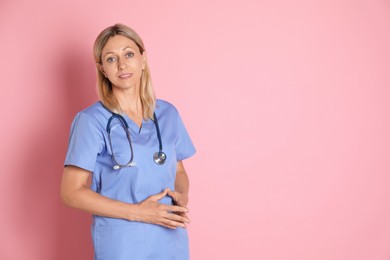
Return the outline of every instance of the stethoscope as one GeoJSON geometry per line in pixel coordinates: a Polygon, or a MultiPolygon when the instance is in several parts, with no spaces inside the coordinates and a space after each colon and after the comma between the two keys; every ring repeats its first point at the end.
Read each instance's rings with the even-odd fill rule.
{"type": "MultiPolygon", "coordinates": [[[[122,115],[115,113],[110,110],[101,103],[104,108],[109,111],[112,115],[108,120],[106,128],[107,134],[108,132],[109,145],[112,152],[112,160],[114,163],[113,169],[118,170],[125,167],[134,167],[135,163],[133,162],[134,156],[133,148],[131,138],[129,127],[125,119],[122,115]],[[123,128],[125,129],[127,138],[129,143],[130,151],[131,155],[129,160],[126,164],[122,164],[118,163],[115,157],[113,147],[112,149],[111,132],[111,122],[116,118],[119,120],[123,128]]],[[[154,162],[158,165],[163,165],[165,162],[167,157],[163,150],[162,142],[161,137],[160,131],[157,118],[155,112],[153,115],[154,119],[153,121],[155,125],[156,131],[159,144],[159,149],[155,154],[154,152],[153,158],[154,162]]]]}

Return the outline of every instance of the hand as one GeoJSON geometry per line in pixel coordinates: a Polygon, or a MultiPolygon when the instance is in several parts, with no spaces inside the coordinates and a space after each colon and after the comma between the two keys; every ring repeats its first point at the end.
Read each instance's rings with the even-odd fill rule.
{"type": "Polygon", "coordinates": [[[168,228],[175,229],[178,227],[182,227],[185,228],[189,220],[185,213],[189,211],[187,208],[182,206],[168,205],[162,204],[157,202],[166,196],[168,192],[168,189],[165,189],[164,191],[158,194],[150,196],[150,197],[138,204],[138,209],[134,220],[140,221],[148,223],[160,225],[168,228]]]}
{"type": "Polygon", "coordinates": [[[169,189],[167,195],[171,197],[172,197],[174,204],[179,206],[186,207],[188,203],[188,193],[182,193],[177,191],[173,191],[169,189]]]}
{"type": "MultiPolygon", "coordinates": [[[[171,197],[172,197],[174,205],[185,207],[187,206],[188,202],[188,193],[183,193],[175,191],[168,189],[168,193],[166,194],[171,197]]],[[[188,219],[189,219],[186,213],[188,212],[188,211],[186,212],[182,212],[176,213],[179,215],[188,219]]],[[[191,221],[187,222],[190,223],[190,222],[191,221]]]]}

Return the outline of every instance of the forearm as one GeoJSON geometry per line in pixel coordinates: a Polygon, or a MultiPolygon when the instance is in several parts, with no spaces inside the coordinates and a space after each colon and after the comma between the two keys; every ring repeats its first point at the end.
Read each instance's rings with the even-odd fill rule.
{"type": "Polygon", "coordinates": [[[86,187],[82,187],[75,191],[62,195],[62,198],[65,204],[71,207],[79,209],[92,214],[106,217],[126,219],[129,220],[136,220],[137,210],[137,204],[131,204],[107,198],[97,193],[86,187]]]}
{"type": "Polygon", "coordinates": [[[188,202],[189,184],[189,180],[183,164],[180,160],[177,164],[176,176],[175,183],[175,191],[173,191],[168,193],[173,199],[175,204],[178,205],[183,206],[187,206],[188,202]]]}
{"type": "Polygon", "coordinates": [[[89,188],[91,180],[91,173],[83,169],[73,166],[65,166],[61,186],[61,197],[65,204],[71,207],[79,209],[95,215],[98,215],[108,217],[125,219],[130,220],[136,220],[135,216],[137,213],[137,204],[130,204],[108,198],[101,195],[95,192],[89,188]]]}
{"type": "Polygon", "coordinates": [[[179,171],[176,173],[175,186],[175,191],[182,193],[184,193],[188,194],[189,190],[189,180],[187,175],[184,169],[183,171],[179,171]]]}

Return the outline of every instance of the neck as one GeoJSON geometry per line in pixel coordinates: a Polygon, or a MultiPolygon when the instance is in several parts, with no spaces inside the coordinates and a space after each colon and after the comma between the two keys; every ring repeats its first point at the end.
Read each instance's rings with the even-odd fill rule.
{"type": "Polygon", "coordinates": [[[121,112],[127,113],[131,112],[132,113],[138,114],[140,111],[142,115],[142,109],[141,102],[139,94],[139,91],[137,91],[137,88],[132,88],[128,89],[114,89],[113,93],[117,100],[119,104],[121,112]]]}
{"type": "Polygon", "coordinates": [[[143,112],[141,104],[141,100],[139,94],[138,88],[120,89],[116,88],[113,92],[119,104],[120,108],[120,112],[125,114],[130,118],[139,126],[141,126],[143,117],[143,112]]]}

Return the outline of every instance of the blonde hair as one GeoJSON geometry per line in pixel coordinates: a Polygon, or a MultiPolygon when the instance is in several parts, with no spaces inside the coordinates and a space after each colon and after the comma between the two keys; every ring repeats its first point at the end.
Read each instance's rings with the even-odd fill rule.
{"type": "MultiPolygon", "coordinates": [[[[96,63],[102,64],[101,56],[103,48],[104,48],[110,38],[117,35],[123,36],[133,41],[138,47],[141,54],[143,54],[145,50],[143,42],[139,35],[134,30],[127,26],[122,24],[116,24],[106,28],[99,34],[95,41],[93,49],[94,58],[96,63]]],[[[151,79],[150,71],[146,58],[145,60],[145,67],[141,75],[139,92],[144,119],[153,119],[153,115],[155,107],[156,101],[151,79]]],[[[119,103],[113,94],[111,82],[98,68],[96,69],[97,75],[97,82],[98,92],[101,102],[107,107],[115,111],[120,111],[119,103]]]]}

